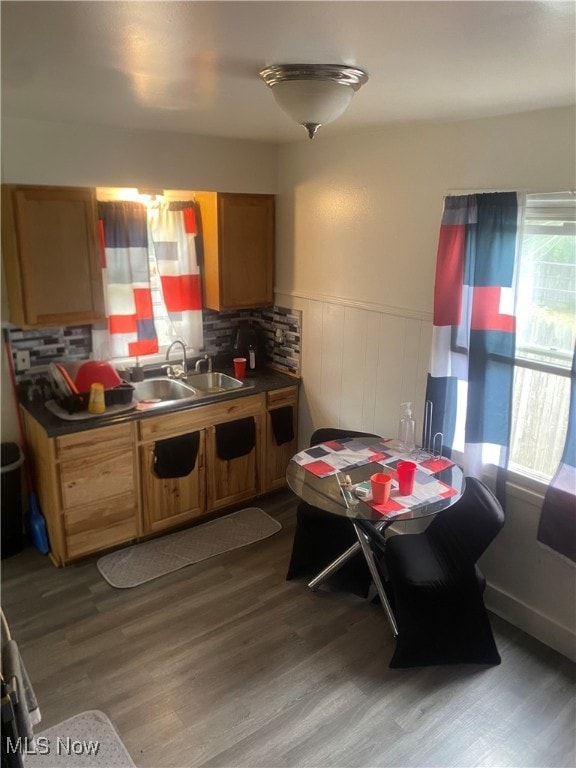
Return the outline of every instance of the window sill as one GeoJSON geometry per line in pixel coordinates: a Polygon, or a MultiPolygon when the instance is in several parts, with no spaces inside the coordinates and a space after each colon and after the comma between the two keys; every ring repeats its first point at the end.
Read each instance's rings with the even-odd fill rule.
{"type": "MultiPolygon", "coordinates": [[[[146,369],[149,368],[155,368],[166,362],[166,347],[163,352],[161,351],[158,353],[140,356],[138,359],[141,366],[146,369]]],[[[118,369],[132,369],[136,364],[136,357],[126,357],[124,358],[114,358],[109,361],[118,369]]]]}
{"type": "MultiPolygon", "coordinates": [[[[506,493],[511,496],[520,500],[534,505],[541,506],[548,487],[551,481],[543,479],[517,471],[517,469],[508,468],[507,472],[506,493]]],[[[485,473],[484,480],[488,482],[489,486],[493,487],[496,479],[497,467],[491,464],[485,464],[483,469],[485,473]]],[[[452,453],[452,460],[462,467],[465,464],[463,455],[455,449],[452,453]]]]}
{"type": "MultiPolygon", "coordinates": [[[[168,362],[166,355],[169,346],[160,346],[158,353],[143,355],[138,358],[140,365],[145,369],[155,369],[168,362]]],[[[132,369],[136,364],[136,357],[126,357],[124,358],[113,358],[109,361],[118,369],[132,369]]],[[[186,351],[187,357],[189,363],[193,360],[202,356],[202,352],[197,352],[193,349],[187,347],[186,351]]],[[[170,355],[170,363],[179,362],[182,360],[182,352],[180,347],[170,355]]]]}
{"type": "Polygon", "coordinates": [[[507,494],[524,502],[532,504],[536,506],[541,506],[548,486],[548,484],[525,475],[509,470],[508,473],[508,480],[506,486],[507,494]]]}

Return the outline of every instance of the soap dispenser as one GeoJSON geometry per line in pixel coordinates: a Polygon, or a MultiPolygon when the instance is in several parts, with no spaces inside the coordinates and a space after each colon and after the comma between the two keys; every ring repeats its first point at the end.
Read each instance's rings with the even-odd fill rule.
{"type": "Polygon", "coordinates": [[[401,412],[398,436],[400,450],[408,452],[415,449],[415,422],[412,416],[411,403],[409,402],[401,403],[401,412]]]}

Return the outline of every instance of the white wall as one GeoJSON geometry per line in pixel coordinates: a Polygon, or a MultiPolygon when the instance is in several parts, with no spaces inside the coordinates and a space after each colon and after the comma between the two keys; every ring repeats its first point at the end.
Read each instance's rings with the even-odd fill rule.
{"type": "MultiPolygon", "coordinates": [[[[276,284],[278,304],[303,310],[300,440],[304,446],[314,428],[332,425],[396,435],[400,401],[407,399],[416,404],[417,431],[421,426],[431,332],[436,248],[444,196],[450,191],[492,190],[559,191],[576,188],[576,127],[574,109],[557,109],[505,117],[447,124],[401,125],[332,138],[321,132],[315,140],[280,147],[278,245],[276,284]]],[[[541,497],[518,492],[510,498],[506,527],[482,561],[490,586],[486,599],[495,611],[572,658],[576,658],[575,568],[538,546],[535,540],[541,497]]]]}
{"type": "Polygon", "coordinates": [[[229,192],[275,193],[277,185],[277,145],[243,140],[231,140],[190,135],[127,131],[96,126],[75,126],[63,124],[4,118],[2,122],[2,181],[6,183],[132,187],[145,186],[159,188],[188,189],[229,192]]]}

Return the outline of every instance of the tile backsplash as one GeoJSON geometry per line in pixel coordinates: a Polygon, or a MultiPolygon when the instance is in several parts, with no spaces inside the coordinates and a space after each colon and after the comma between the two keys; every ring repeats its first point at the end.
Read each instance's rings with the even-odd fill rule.
{"type": "Polygon", "coordinates": [[[9,331],[9,337],[12,350],[15,370],[16,370],[16,353],[20,351],[28,351],[30,358],[30,368],[29,373],[45,373],[50,362],[66,360],[67,361],[89,359],[92,349],[91,326],[53,327],[44,329],[24,330],[12,327],[9,331]]]}
{"type": "MultiPolygon", "coordinates": [[[[276,369],[297,375],[300,375],[300,352],[302,319],[301,312],[274,306],[263,310],[246,310],[228,313],[203,310],[204,349],[195,352],[207,353],[222,358],[232,354],[238,326],[250,322],[261,329],[265,344],[266,358],[276,369]]],[[[54,327],[43,329],[25,330],[12,327],[8,332],[17,384],[27,381],[33,384],[37,379],[45,377],[51,362],[58,362],[89,359],[92,352],[91,325],[84,326],[54,327]],[[28,351],[30,358],[30,368],[24,371],[18,370],[17,353],[21,351],[28,351]]]]}
{"type": "Polygon", "coordinates": [[[266,340],[266,348],[269,359],[276,368],[300,376],[302,312],[298,310],[290,310],[277,307],[273,307],[261,311],[261,325],[265,332],[266,340]]]}

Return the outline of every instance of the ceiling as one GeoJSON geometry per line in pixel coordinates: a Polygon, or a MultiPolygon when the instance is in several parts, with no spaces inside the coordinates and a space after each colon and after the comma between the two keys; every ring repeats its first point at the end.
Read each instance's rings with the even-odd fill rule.
{"type": "Polygon", "coordinates": [[[365,126],[379,126],[392,122],[469,119],[574,104],[576,99],[576,4],[571,1],[518,2],[430,1],[363,2],[279,0],[275,2],[153,0],[36,2],[10,1],[1,3],[2,116],[273,141],[308,141],[306,132],[282,113],[257,72],[266,65],[277,63],[342,63],[360,66],[369,72],[369,81],[356,95],[348,111],[335,122],[322,128],[317,139],[365,126]]]}

